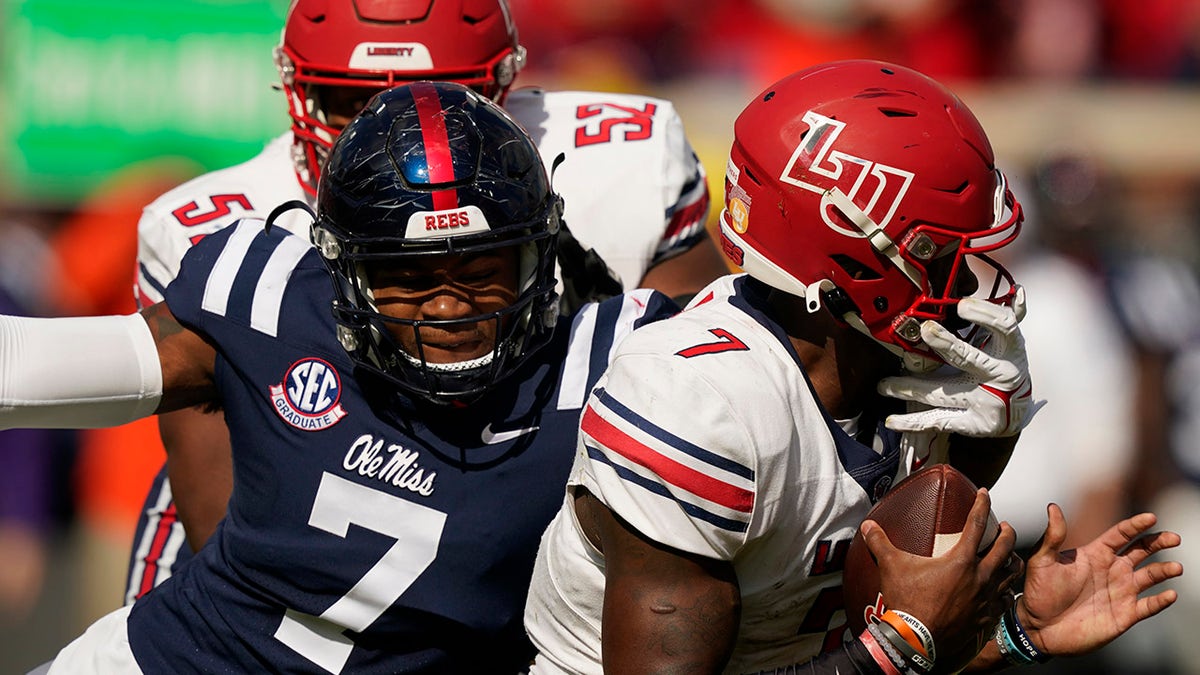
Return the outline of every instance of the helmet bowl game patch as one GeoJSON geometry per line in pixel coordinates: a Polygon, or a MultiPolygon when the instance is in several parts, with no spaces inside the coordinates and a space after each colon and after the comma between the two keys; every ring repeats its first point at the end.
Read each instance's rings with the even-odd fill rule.
{"type": "Polygon", "coordinates": [[[339,373],[328,362],[317,358],[307,358],[294,363],[288,370],[282,383],[269,388],[273,407],[283,420],[294,427],[307,431],[318,431],[326,429],[340,421],[347,413],[339,403],[341,390],[339,373]]]}

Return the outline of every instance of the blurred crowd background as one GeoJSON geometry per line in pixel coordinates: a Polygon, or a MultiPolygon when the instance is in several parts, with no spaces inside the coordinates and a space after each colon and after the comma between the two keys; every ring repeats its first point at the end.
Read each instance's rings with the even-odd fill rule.
{"type": "MultiPolygon", "coordinates": [[[[1024,325],[1037,397],[1049,401],[1024,434],[1009,470],[994,491],[995,511],[1016,526],[1023,546],[1032,548],[1044,525],[1046,502],[1062,504],[1072,525],[1071,542],[1084,542],[1122,516],[1152,507],[1165,527],[1183,532],[1185,567],[1200,544],[1200,240],[1200,0],[511,0],[529,62],[517,85],[646,93],[673,100],[708,171],[716,221],[733,119],[749,99],[777,78],[818,61],[875,57],[916,68],[948,84],[977,112],[1027,212],[1026,232],[1004,261],[1028,290],[1029,313],[1024,325]]],[[[189,177],[250,158],[289,124],[271,58],[286,9],[286,0],[105,0],[0,0],[0,312],[43,316],[132,312],[137,219],[144,203],[189,177]]],[[[48,659],[91,621],[120,604],[133,528],[149,481],[163,460],[153,419],[118,429],[82,432],[0,431],[0,673],[21,672],[48,659]]],[[[1167,674],[1200,672],[1200,654],[1187,642],[1200,617],[1199,561],[1178,584],[1182,603],[1091,658],[1060,660],[1041,669],[1061,672],[1167,674]]]]}

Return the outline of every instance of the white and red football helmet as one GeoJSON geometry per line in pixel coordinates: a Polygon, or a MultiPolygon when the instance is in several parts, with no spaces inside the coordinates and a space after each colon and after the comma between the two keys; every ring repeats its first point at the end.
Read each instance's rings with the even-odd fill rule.
{"type": "Polygon", "coordinates": [[[857,60],[829,63],[799,71],[765,89],[738,116],[726,177],[725,208],[721,216],[722,245],[727,256],[750,275],[773,287],[807,299],[809,311],[817,311],[822,301],[838,316],[895,352],[934,356],[921,342],[919,326],[924,319],[946,320],[964,291],[968,256],[976,258],[997,272],[988,299],[1010,305],[1016,289],[1010,274],[985,254],[1011,242],[1019,232],[1023,212],[994,163],[993,151],[983,128],[961,100],[942,85],[911,69],[877,61],[857,60]]]}
{"type": "Polygon", "coordinates": [[[472,88],[494,100],[501,101],[525,62],[525,49],[518,44],[517,31],[506,0],[295,0],[289,9],[280,45],[275,49],[275,60],[288,100],[294,138],[293,156],[299,181],[308,193],[315,194],[320,168],[339,130],[330,126],[319,96],[321,86],[361,87],[367,90],[364,101],[376,92],[406,82],[422,80],[453,81],[472,88]]]}

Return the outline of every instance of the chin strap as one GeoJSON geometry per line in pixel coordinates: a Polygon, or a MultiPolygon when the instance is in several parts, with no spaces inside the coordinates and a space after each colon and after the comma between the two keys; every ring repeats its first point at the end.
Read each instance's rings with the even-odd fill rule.
{"type": "Polygon", "coordinates": [[[617,276],[594,249],[586,248],[577,240],[564,221],[560,226],[557,236],[557,260],[563,284],[563,314],[569,314],[579,307],[589,302],[599,302],[622,293],[623,287],[617,276]]]}
{"type": "Polygon", "coordinates": [[[832,291],[837,288],[831,280],[827,279],[823,279],[819,281],[809,284],[805,289],[805,298],[806,308],[809,313],[815,313],[820,309],[822,293],[832,291]]]}
{"type": "MultiPolygon", "coordinates": [[[[901,256],[897,245],[871,217],[861,209],[844,193],[836,186],[823,193],[825,198],[851,223],[860,231],[878,253],[888,258],[918,289],[923,289],[919,270],[901,256]]],[[[880,340],[874,336],[852,304],[847,300],[848,310],[827,301],[832,312],[849,325],[874,341],[902,360],[905,370],[911,372],[926,372],[940,366],[938,361],[908,351],[897,345],[880,340]]],[[[821,293],[832,294],[841,292],[830,280],[825,279],[809,285],[805,292],[806,307],[810,313],[819,310],[821,293]]]]}
{"type": "MultiPolygon", "coordinates": [[[[882,341],[875,337],[862,319],[853,304],[835,284],[830,279],[823,279],[806,286],[804,295],[806,308],[809,313],[814,313],[820,310],[822,303],[826,304],[832,313],[838,316],[844,322],[856,330],[870,338],[896,356],[906,360],[906,369],[910,353],[896,345],[882,341]]],[[[922,358],[915,355],[911,356],[917,358],[922,358]]]]}
{"type": "MultiPolygon", "coordinates": [[[[595,250],[584,246],[569,229],[566,221],[562,218],[557,235],[557,261],[563,289],[561,302],[563,315],[572,314],[578,307],[590,302],[599,302],[621,294],[624,289],[622,281],[595,250]]],[[[550,173],[552,182],[557,169],[565,160],[565,153],[559,153],[553,161],[550,173]]]]}
{"type": "Polygon", "coordinates": [[[898,246],[884,231],[878,224],[837,187],[833,187],[823,194],[856,228],[861,231],[876,251],[890,260],[918,289],[922,288],[922,277],[917,269],[900,255],[898,246]]]}
{"type": "Polygon", "coordinates": [[[271,211],[265,221],[264,230],[269,232],[274,223],[282,214],[294,209],[299,209],[307,213],[315,223],[316,215],[313,210],[306,202],[299,200],[289,200],[278,205],[271,211]]]}

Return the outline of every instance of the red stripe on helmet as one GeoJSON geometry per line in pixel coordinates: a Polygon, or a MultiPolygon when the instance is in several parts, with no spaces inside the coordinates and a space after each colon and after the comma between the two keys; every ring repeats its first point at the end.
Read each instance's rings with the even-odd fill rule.
{"type": "MultiPolygon", "coordinates": [[[[455,178],[453,163],[445,121],[442,113],[442,106],[436,89],[432,84],[425,82],[417,82],[410,85],[421,128],[430,183],[434,184],[454,182],[455,178]]],[[[457,190],[436,190],[432,194],[434,210],[444,210],[458,208],[457,190]]]]}

